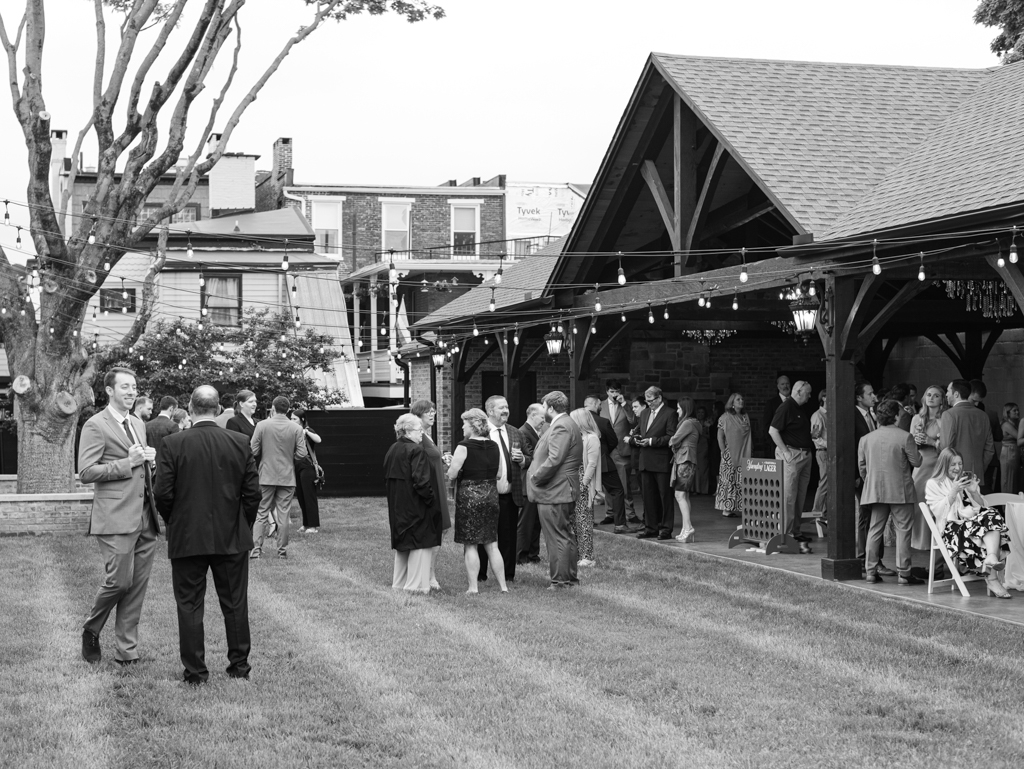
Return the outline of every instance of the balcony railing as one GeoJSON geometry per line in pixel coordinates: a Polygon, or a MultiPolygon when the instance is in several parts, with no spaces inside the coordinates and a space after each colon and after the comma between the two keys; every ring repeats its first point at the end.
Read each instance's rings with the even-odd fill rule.
{"type": "Polygon", "coordinates": [[[379,383],[396,383],[404,381],[404,370],[391,360],[387,349],[357,352],[355,356],[360,384],[379,383]]]}

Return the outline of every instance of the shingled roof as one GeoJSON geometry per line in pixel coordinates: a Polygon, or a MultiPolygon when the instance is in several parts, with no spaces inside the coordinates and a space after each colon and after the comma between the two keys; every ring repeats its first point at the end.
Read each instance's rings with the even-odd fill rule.
{"type": "MultiPolygon", "coordinates": [[[[509,266],[503,271],[502,284],[494,289],[496,311],[528,301],[526,294],[531,293],[533,298],[539,298],[555,267],[565,239],[560,237],[521,261],[509,266]]],[[[480,315],[489,315],[490,289],[493,284],[488,282],[475,287],[425,318],[415,323],[413,327],[427,327],[446,323],[452,320],[480,315]]]]}
{"type": "Polygon", "coordinates": [[[820,239],[840,217],[862,200],[984,84],[993,79],[994,70],[935,69],[853,64],[707,58],[652,54],[653,64],[706,124],[720,137],[732,154],[779,202],[799,227],[820,239]]]}

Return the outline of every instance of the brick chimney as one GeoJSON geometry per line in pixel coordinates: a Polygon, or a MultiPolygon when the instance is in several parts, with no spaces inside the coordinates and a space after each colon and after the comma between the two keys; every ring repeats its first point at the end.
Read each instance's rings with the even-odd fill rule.
{"type": "Polygon", "coordinates": [[[292,139],[288,137],[283,137],[276,140],[273,145],[273,152],[272,179],[276,187],[290,186],[294,184],[293,160],[293,152],[292,139]]]}

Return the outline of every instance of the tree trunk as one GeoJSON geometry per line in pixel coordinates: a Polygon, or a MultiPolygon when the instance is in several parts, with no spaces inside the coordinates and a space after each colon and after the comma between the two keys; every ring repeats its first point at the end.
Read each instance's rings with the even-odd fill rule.
{"type": "MultiPolygon", "coordinates": [[[[79,415],[84,404],[93,402],[91,386],[92,366],[86,365],[83,356],[77,353],[62,354],[50,349],[47,353],[34,355],[34,375],[28,378],[28,389],[15,395],[14,411],[18,435],[18,493],[69,493],[75,491],[75,445],[79,415]]],[[[17,375],[19,370],[15,367],[11,374],[17,375]]]]}

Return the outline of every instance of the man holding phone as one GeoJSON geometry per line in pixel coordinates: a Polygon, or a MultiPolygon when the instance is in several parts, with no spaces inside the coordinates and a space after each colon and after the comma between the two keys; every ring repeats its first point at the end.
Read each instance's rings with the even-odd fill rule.
{"type": "Polygon", "coordinates": [[[677,418],[674,410],[666,405],[660,388],[652,386],[645,391],[644,399],[647,405],[639,417],[639,437],[628,439],[631,445],[639,448],[640,454],[639,464],[645,516],[645,528],[636,538],[657,538],[661,540],[671,539],[674,522],[674,500],[670,482],[672,455],[668,442],[677,429],[677,418]]]}
{"type": "Polygon", "coordinates": [[[634,502],[630,483],[632,446],[624,440],[637,422],[637,417],[623,395],[621,382],[616,379],[610,379],[606,381],[607,398],[600,403],[599,415],[608,420],[616,434],[617,446],[610,454],[610,458],[618,474],[624,493],[626,515],[629,520],[635,518],[634,502]]]}
{"type": "Polygon", "coordinates": [[[104,375],[104,385],[109,402],[107,408],[90,418],[82,428],[78,457],[79,477],[83,483],[96,485],[88,533],[96,538],[104,564],[105,575],[82,633],[82,656],[88,663],[98,663],[101,658],[99,636],[112,610],[116,607],[114,661],[125,667],[138,662],[138,624],[151,570],[159,532],[152,478],[155,449],[147,446],[145,425],[139,418],[129,414],[137,395],[135,374],[127,368],[114,367],[104,375]]]}

